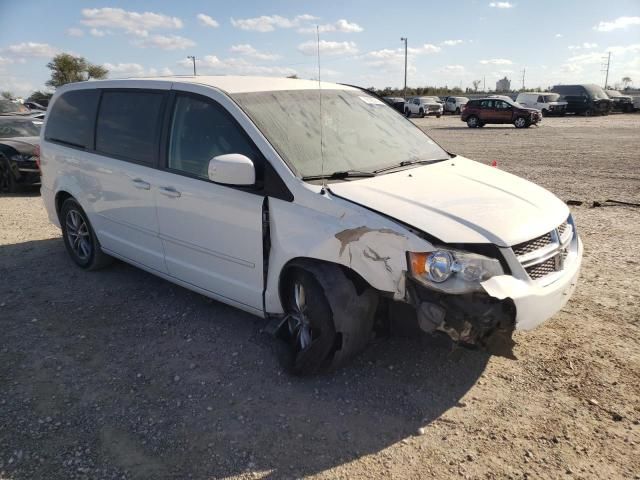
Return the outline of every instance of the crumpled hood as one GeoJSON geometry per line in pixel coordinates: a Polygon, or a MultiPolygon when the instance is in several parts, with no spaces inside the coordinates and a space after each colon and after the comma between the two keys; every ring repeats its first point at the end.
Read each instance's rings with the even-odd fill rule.
{"type": "Polygon", "coordinates": [[[33,137],[24,137],[6,138],[0,139],[0,144],[7,145],[13,147],[17,151],[22,154],[34,154],[34,147],[39,144],[39,139],[38,135],[33,137]]]}
{"type": "Polygon", "coordinates": [[[330,184],[329,190],[334,194],[398,220],[433,236],[446,243],[492,243],[502,247],[511,246],[534,238],[550,231],[562,223],[569,216],[569,210],[565,203],[543,188],[516,176],[462,157],[457,157],[451,160],[365,179],[330,184]]]}

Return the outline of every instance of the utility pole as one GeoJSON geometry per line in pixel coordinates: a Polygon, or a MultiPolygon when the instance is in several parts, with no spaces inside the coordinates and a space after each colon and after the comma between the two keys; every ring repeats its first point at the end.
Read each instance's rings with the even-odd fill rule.
{"type": "Polygon", "coordinates": [[[196,57],[194,56],[187,56],[187,58],[192,60],[193,64],[193,75],[196,76],[196,57]]]}
{"type": "Polygon", "coordinates": [[[608,52],[608,57],[603,57],[603,61],[606,58],[606,64],[603,64],[603,70],[601,71],[606,71],[605,81],[604,85],[604,89],[606,90],[608,85],[608,79],[610,63],[611,56],[611,52],[608,52]]]}
{"type": "Polygon", "coordinates": [[[483,93],[486,93],[486,76],[483,76],[483,93]]]}
{"type": "Polygon", "coordinates": [[[404,89],[403,93],[404,99],[406,102],[407,78],[407,38],[405,37],[401,37],[401,41],[405,42],[404,43],[405,48],[404,59],[405,60],[404,65],[404,89]]]}
{"type": "Polygon", "coordinates": [[[524,92],[525,88],[525,78],[526,68],[523,68],[522,73],[522,89],[524,92]]]}

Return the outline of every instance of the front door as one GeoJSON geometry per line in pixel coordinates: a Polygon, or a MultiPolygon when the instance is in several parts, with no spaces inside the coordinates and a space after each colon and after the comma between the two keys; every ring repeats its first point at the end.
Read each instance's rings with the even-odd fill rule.
{"type": "Polygon", "coordinates": [[[494,100],[494,116],[496,120],[495,123],[510,123],[514,120],[512,119],[513,113],[513,107],[508,103],[502,100],[494,100]]]}
{"type": "Polygon", "coordinates": [[[263,197],[254,187],[240,188],[213,183],[208,178],[208,164],[210,159],[218,155],[236,153],[245,155],[255,162],[257,183],[261,180],[263,160],[259,151],[228,111],[213,99],[193,93],[176,92],[170,116],[165,167],[159,174],[157,202],[160,236],[164,246],[166,266],[170,275],[253,311],[262,312],[263,268],[262,207],[263,197]]]}

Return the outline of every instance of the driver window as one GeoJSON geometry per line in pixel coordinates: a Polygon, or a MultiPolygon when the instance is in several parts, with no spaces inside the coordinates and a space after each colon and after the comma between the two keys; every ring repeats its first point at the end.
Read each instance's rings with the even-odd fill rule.
{"type": "Polygon", "coordinates": [[[537,101],[540,103],[545,103],[544,97],[543,96],[539,96],[537,101]]]}
{"type": "Polygon", "coordinates": [[[256,168],[256,175],[261,169],[257,162],[261,157],[256,148],[241,128],[221,105],[207,99],[185,95],[178,95],[176,99],[171,126],[171,131],[169,141],[168,168],[193,175],[201,178],[208,179],[208,164],[213,157],[225,154],[236,153],[245,155],[253,161],[256,168]]]}
{"type": "Polygon", "coordinates": [[[506,110],[510,108],[510,105],[507,103],[503,101],[496,101],[495,104],[496,104],[496,108],[500,110],[506,110]]]}

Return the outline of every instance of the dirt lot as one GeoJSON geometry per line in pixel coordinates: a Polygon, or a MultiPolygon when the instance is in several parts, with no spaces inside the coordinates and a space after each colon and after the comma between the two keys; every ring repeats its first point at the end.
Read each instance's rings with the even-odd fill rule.
{"type": "MultiPolygon", "coordinates": [[[[350,366],[334,374],[310,379],[291,378],[281,371],[261,320],[183,289],[124,264],[94,273],[81,272],[67,257],[58,230],[48,223],[38,194],[0,197],[0,479],[222,478],[517,478],[640,478],[640,209],[632,207],[572,207],[586,249],[579,290],[564,310],[536,331],[517,335],[516,361],[461,349],[438,337],[380,339],[350,366]]],[[[449,150],[488,163],[495,159],[500,167],[544,185],[563,199],[640,201],[640,114],[605,117],[545,119],[541,127],[518,131],[509,125],[470,130],[456,116],[415,120],[449,150]]]]}

